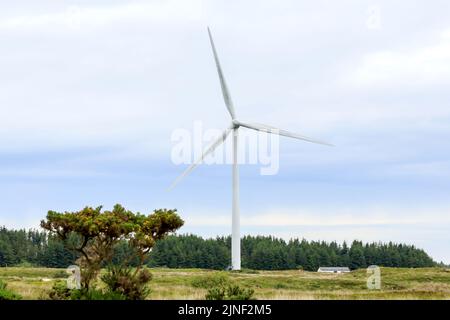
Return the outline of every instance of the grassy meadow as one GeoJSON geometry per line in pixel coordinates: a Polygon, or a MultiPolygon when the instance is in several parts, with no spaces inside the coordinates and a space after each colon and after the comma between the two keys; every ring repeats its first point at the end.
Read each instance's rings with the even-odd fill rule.
{"type": "MultiPolygon", "coordinates": [[[[438,268],[420,268],[416,269],[402,268],[381,268],[382,284],[381,290],[367,290],[366,285],[367,274],[365,270],[358,270],[345,274],[329,274],[296,270],[282,271],[252,271],[230,272],[195,269],[174,269],[156,268],[151,270],[154,279],[150,282],[152,292],[149,299],[203,299],[210,282],[219,277],[225,277],[238,284],[255,290],[255,298],[260,299],[450,299],[450,269],[438,268]]],[[[20,294],[25,299],[47,299],[49,291],[55,281],[64,280],[65,269],[12,267],[0,268],[0,279],[8,284],[8,289],[20,294]]]]}

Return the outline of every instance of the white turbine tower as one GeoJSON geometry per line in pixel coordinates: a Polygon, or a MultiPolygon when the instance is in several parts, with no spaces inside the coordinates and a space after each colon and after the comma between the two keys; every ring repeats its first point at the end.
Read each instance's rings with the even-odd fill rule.
{"type": "Polygon", "coordinates": [[[332,146],[331,144],[294,133],[271,126],[262,124],[250,123],[244,123],[237,120],[234,108],[232,101],[219,60],[210,29],[208,27],[208,33],[216,65],[225,104],[232,119],[230,126],[224,131],[219,138],[215,141],[202,153],[201,157],[188,167],[173,183],[170,188],[174,187],[206,158],[209,154],[213,153],[215,149],[223,143],[231,131],[233,134],[233,156],[232,179],[232,248],[231,253],[233,270],[241,270],[240,231],[239,193],[238,145],[238,129],[242,127],[273,134],[289,137],[314,143],[332,146]]]}

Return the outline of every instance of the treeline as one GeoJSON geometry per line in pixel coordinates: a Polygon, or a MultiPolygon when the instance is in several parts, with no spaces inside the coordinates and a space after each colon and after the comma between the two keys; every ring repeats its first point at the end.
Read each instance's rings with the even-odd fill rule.
{"type": "MultiPolygon", "coordinates": [[[[242,239],[242,268],[266,270],[299,269],[314,271],[320,266],[346,266],[352,269],[363,268],[373,264],[381,266],[398,267],[429,267],[437,265],[424,251],[409,245],[389,243],[376,243],[364,244],[359,241],[355,241],[350,244],[345,243],[309,241],[296,239],[287,242],[274,237],[252,236],[247,236],[242,239]]],[[[189,268],[227,269],[230,264],[231,237],[219,237],[215,239],[206,239],[193,235],[172,235],[157,243],[150,255],[147,264],[152,267],[189,268]]],[[[66,248],[62,242],[44,232],[33,230],[9,230],[5,228],[0,228],[0,266],[10,266],[24,264],[47,267],[57,267],[64,268],[74,263],[77,258],[76,254],[66,248]]],[[[133,255],[126,242],[122,242],[116,247],[113,263],[128,261],[132,264],[137,263],[137,259],[130,259],[133,255]]]]}
{"type": "MultiPolygon", "coordinates": [[[[353,241],[349,246],[345,241],[342,245],[335,242],[311,241],[295,239],[287,242],[280,238],[261,236],[245,236],[242,240],[242,268],[265,270],[302,269],[312,271],[317,270],[319,266],[344,266],[352,269],[365,268],[370,265],[376,265],[390,267],[427,267],[436,266],[435,262],[422,250],[410,245],[387,243],[372,243],[364,244],[359,241],[353,241]]],[[[149,266],[164,266],[172,268],[200,268],[223,269],[228,267],[230,263],[230,257],[231,237],[221,237],[206,240],[194,235],[175,235],[167,238],[157,243],[150,256],[149,266]]]]}
{"type": "Polygon", "coordinates": [[[71,251],[66,249],[63,243],[54,237],[50,236],[45,232],[33,230],[9,230],[3,227],[0,230],[0,267],[24,264],[28,264],[47,267],[64,268],[70,266],[77,259],[77,255],[71,251]]]}

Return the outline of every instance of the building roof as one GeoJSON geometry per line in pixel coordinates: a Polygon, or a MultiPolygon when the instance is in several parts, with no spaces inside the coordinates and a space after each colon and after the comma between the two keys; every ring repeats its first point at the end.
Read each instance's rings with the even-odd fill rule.
{"type": "Polygon", "coordinates": [[[345,271],[349,272],[351,270],[347,267],[319,267],[318,271],[319,270],[324,271],[345,271]]]}

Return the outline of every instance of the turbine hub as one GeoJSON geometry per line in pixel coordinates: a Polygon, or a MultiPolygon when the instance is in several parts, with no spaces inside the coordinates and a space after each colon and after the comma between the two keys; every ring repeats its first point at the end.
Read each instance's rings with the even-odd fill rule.
{"type": "Polygon", "coordinates": [[[234,119],[232,121],[232,125],[234,129],[236,129],[240,127],[240,124],[238,120],[234,119]]]}

